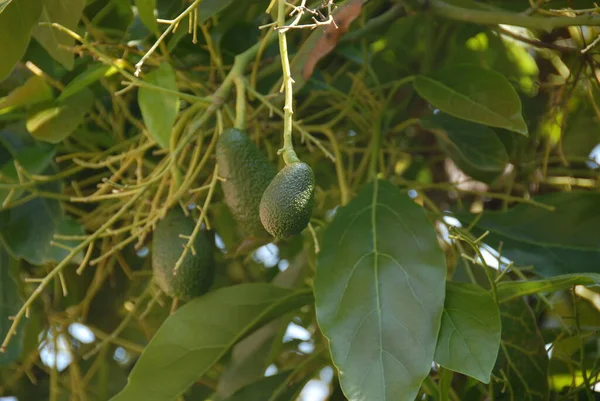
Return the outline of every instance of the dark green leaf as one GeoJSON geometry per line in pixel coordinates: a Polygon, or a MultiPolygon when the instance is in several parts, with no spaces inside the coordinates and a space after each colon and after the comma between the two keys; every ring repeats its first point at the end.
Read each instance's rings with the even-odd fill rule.
{"type": "Polygon", "coordinates": [[[466,174],[481,181],[490,182],[504,171],[509,159],[507,152],[502,142],[494,131],[486,126],[455,118],[445,114],[439,113],[426,120],[421,120],[421,125],[425,128],[438,132],[436,139],[441,148],[466,174]]]}
{"type": "Polygon", "coordinates": [[[0,81],[7,77],[12,70],[15,64],[21,59],[24,54],[30,39],[32,29],[38,20],[42,10],[42,5],[40,0],[21,0],[9,2],[0,14],[0,48],[2,52],[0,59],[0,81]]]}
{"type": "MultiPolygon", "coordinates": [[[[18,262],[9,255],[5,249],[2,243],[0,243],[0,338],[4,339],[12,323],[10,317],[16,315],[20,308],[22,303],[18,290],[18,284],[16,279],[16,275],[18,270],[18,262]]],[[[22,349],[22,327],[19,327],[16,335],[12,339],[4,353],[0,353],[0,366],[13,362],[20,357],[22,349]]]]}
{"type": "MultiPolygon", "coordinates": [[[[3,222],[0,226],[0,235],[8,250],[14,257],[22,258],[32,264],[39,265],[49,262],[60,262],[68,253],[66,249],[59,248],[51,244],[55,234],[72,235],[83,235],[83,229],[78,223],[64,217],[59,202],[53,199],[37,198],[23,204],[2,212],[3,222]]],[[[67,241],[56,241],[68,246],[77,245],[77,242],[67,241]]],[[[75,264],[83,257],[79,255],[72,260],[75,264]]]]}
{"type": "MultiPolygon", "coordinates": [[[[180,99],[175,95],[166,93],[159,90],[141,87],[138,92],[138,100],[144,121],[152,138],[164,149],[168,149],[171,130],[175,121],[179,108],[180,99]]],[[[163,88],[176,91],[177,89],[174,72],[169,64],[163,62],[158,69],[147,75],[145,81],[163,88]]]]}
{"type": "Polygon", "coordinates": [[[135,4],[137,8],[139,16],[144,25],[153,33],[158,33],[158,25],[156,21],[155,13],[156,5],[156,0],[135,0],[135,4]]]}
{"type": "Polygon", "coordinates": [[[204,0],[199,8],[198,18],[198,22],[201,23],[214,16],[231,4],[233,3],[233,0],[204,0]]]}
{"type": "MultiPolygon", "coordinates": [[[[15,148],[8,143],[13,136],[9,129],[3,131],[0,137],[1,147],[6,148],[6,153],[0,160],[0,173],[3,183],[12,184],[18,183],[19,179],[15,165],[15,159],[29,174],[40,174],[50,165],[55,155],[55,148],[51,145],[39,142],[34,144],[20,145],[15,148]]],[[[10,192],[9,188],[0,188],[0,202],[4,201],[10,192]]],[[[24,189],[15,189],[11,196],[13,200],[19,199],[24,189]]]]}
{"type": "Polygon", "coordinates": [[[33,76],[28,79],[24,84],[16,88],[12,91],[4,98],[0,100],[0,109],[7,108],[14,108],[32,105],[41,102],[52,100],[53,96],[51,87],[48,85],[43,77],[33,76]]]}
{"type": "Polygon", "coordinates": [[[109,77],[118,71],[116,67],[99,64],[97,64],[90,67],[85,71],[73,79],[65,88],[57,100],[63,100],[81,91],[95,82],[105,77],[109,77]]]}
{"type": "Polygon", "coordinates": [[[34,114],[27,119],[27,128],[33,137],[41,141],[52,143],[58,143],[71,135],[74,131],[84,120],[85,116],[91,109],[94,101],[94,95],[89,89],[85,89],[71,96],[52,107],[41,111],[34,114]]]}
{"type": "Polygon", "coordinates": [[[446,368],[471,376],[485,383],[489,383],[491,373],[497,358],[501,335],[500,312],[490,292],[475,284],[447,282],[444,311],[435,354],[435,361],[446,368]]]}
{"type": "MultiPolygon", "coordinates": [[[[279,390],[280,388],[289,378],[291,371],[285,371],[269,377],[265,377],[242,388],[230,397],[225,400],[228,401],[241,401],[258,400],[265,401],[270,400],[275,391],[279,390]]],[[[279,394],[279,395],[272,399],[272,401],[286,401],[293,400],[305,382],[304,380],[290,381],[279,394]]]]}
{"type": "MultiPolygon", "coordinates": [[[[555,211],[550,211],[534,206],[526,204],[517,205],[506,212],[485,212],[477,222],[473,232],[478,235],[485,231],[490,233],[486,240],[489,245],[496,246],[502,241],[502,255],[522,266],[532,265],[539,274],[549,276],[572,273],[595,272],[600,262],[600,252],[597,241],[600,222],[600,193],[596,192],[573,191],[569,192],[547,194],[536,198],[540,202],[555,207],[555,211]]],[[[456,216],[465,222],[472,222],[476,216],[467,214],[460,214],[456,216]]]]}
{"type": "Polygon", "coordinates": [[[216,392],[222,397],[228,397],[241,388],[249,384],[263,376],[266,369],[270,362],[271,350],[278,331],[280,330],[282,321],[276,320],[262,327],[251,334],[235,346],[232,351],[232,359],[227,368],[220,377],[216,392]]]}
{"type": "Polygon", "coordinates": [[[544,401],[548,400],[549,394],[547,377],[548,365],[548,357],[542,337],[538,330],[536,319],[531,309],[523,299],[517,299],[512,301],[504,303],[500,306],[502,329],[501,351],[495,369],[494,374],[499,377],[506,377],[509,383],[498,383],[494,386],[496,394],[494,400],[502,401],[507,400],[544,401]]]}
{"type": "MultiPolygon", "coordinates": [[[[52,57],[70,71],[74,64],[74,53],[68,49],[74,46],[75,41],[71,36],[48,25],[36,25],[32,32],[33,37],[37,40],[52,57]]],[[[47,23],[57,23],[75,32],[86,2],[85,0],[42,0],[43,6],[40,22],[47,23]]]]}
{"type": "Polygon", "coordinates": [[[446,265],[433,228],[422,209],[400,190],[386,181],[378,181],[363,188],[357,197],[338,212],[324,235],[314,283],[318,321],[322,331],[329,339],[333,361],[339,370],[342,389],[350,400],[414,400],[422,380],[428,375],[432,364],[443,307],[445,288],[446,265]]]}
{"type": "Polygon", "coordinates": [[[575,285],[600,285],[600,274],[594,273],[588,273],[586,274],[570,274],[553,277],[549,279],[521,281],[507,281],[498,283],[497,289],[498,301],[503,302],[509,301],[524,296],[533,294],[554,292],[570,288],[575,285]]]}
{"type": "Polygon", "coordinates": [[[145,349],[130,375],[125,389],[115,397],[113,401],[137,400],[156,401],[174,400],[221,358],[235,343],[259,326],[286,312],[299,307],[311,301],[310,293],[305,290],[296,292],[269,284],[257,283],[222,288],[191,301],[178,310],[166,320],[145,349]]]}
{"type": "Polygon", "coordinates": [[[504,128],[524,135],[528,135],[527,127],[523,119],[520,98],[508,80],[502,75],[494,71],[485,69],[478,66],[464,64],[447,67],[431,76],[417,76],[414,82],[414,88],[424,99],[443,112],[462,119],[494,127],[504,128]]]}

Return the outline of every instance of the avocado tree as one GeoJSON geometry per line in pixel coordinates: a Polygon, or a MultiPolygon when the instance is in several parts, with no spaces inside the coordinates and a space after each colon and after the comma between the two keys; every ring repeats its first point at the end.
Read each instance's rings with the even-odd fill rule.
{"type": "Polygon", "coordinates": [[[238,401],[588,400],[600,399],[600,290],[600,8],[589,0],[0,0],[0,395],[19,400],[238,401]]]}

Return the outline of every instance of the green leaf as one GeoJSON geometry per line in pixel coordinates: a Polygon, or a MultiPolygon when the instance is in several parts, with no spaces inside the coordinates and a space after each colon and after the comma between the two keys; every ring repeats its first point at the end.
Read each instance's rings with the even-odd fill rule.
{"type": "MultiPolygon", "coordinates": [[[[18,262],[7,253],[2,243],[0,243],[0,338],[4,339],[12,323],[10,317],[16,315],[21,306],[22,301],[18,291],[18,283],[16,279],[18,268],[18,262]]],[[[0,353],[0,366],[16,361],[21,355],[23,345],[22,340],[22,325],[20,325],[15,336],[12,339],[4,353],[0,353]]]]}
{"type": "MultiPolygon", "coordinates": [[[[14,161],[16,161],[30,174],[36,175],[42,173],[50,164],[54,158],[56,152],[54,146],[45,143],[37,142],[30,144],[22,144],[20,143],[15,146],[11,141],[18,141],[18,134],[14,132],[9,128],[0,131],[0,149],[6,150],[0,160],[0,175],[3,183],[12,184],[18,183],[19,179],[14,161]]],[[[4,201],[10,192],[9,188],[0,188],[0,202],[4,201]]],[[[18,199],[24,191],[21,189],[15,189],[11,195],[14,200],[18,199]]],[[[25,134],[30,138],[29,134],[25,134]]]]}
{"type": "Polygon", "coordinates": [[[63,101],[67,98],[81,91],[102,78],[108,77],[114,74],[118,71],[116,67],[99,64],[97,64],[90,67],[85,71],[73,79],[65,88],[58,98],[59,101],[63,101]]]}
{"type": "Polygon", "coordinates": [[[549,396],[549,391],[547,378],[548,364],[548,357],[543,340],[537,326],[536,318],[528,304],[522,299],[517,299],[500,305],[502,330],[501,351],[494,372],[497,377],[506,377],[509,384],[505,386],[504,383],[494,383],[495,393],[494,400],[547,401],[549,396]]]}
{"type": "Polygon", "coordinates": [[[6,7],[12,0],[0,0],[0,13],[2,13],[6,7]]]}
{"type": "Polygon", "coordinates": [[[287,401],[296,399],[297,394],[305,383],[305,380],[294,380],[286,383],[289,379],[290,374],[292,374],[292,370],[279,373],[275,375],[263,378],[242,388],[225,401],[247,401],[251,400],[272,401],[287,401]],[[286,385],[275,398],[271,398],[285,383],[286,385]]]}
{"type": "Polygon", "coordinates": [[[528,131],[522,115],[521,101],[516,91],[505,77],[497,72],[473,65],[460,64],[448,67],[431,76],[417,76],[414,82],[414,88],[421,96],[435,107],[446,113],[462,119],[494,127],[504,128],[528,136],[528,131]]]}
{"type": "MultiPolygon", "coordinates": [[[[156,4],[156,0],[135,0],[135,4],[137,8],[139,17],[143,23],[151,32],[155,33],[159,33],[158,26],[155,15],[156,4]]],[[[205,5],[203,3],[202,7],[205,5]]]]}
{"type": "Polygon", "coordinates": [[[77,93],[60,102],[56,105],[38,112],[32,115],[27,119],[26,126],[31,135],[38,140],[50,143],[58,143],[72,134],[75,130],[84,120],[86,114],[91,110],[94,100],[94,95],[89,89],[85,89],[77,93]]]}
{"type": "Polygon", "coordinates": [[[164,322],[143,352],[130,375],[126,388],[111,400],[116,401],[135,400],[158,401],[173,400],[199,378],[225,354],[232,346],[249,333],[261,325],[289,311],[297,308],[311,301],[310,292],[306,290],[294,291],[263,283],[254,283],[222,288],[191,301],[179,309],[164,322]]]}
{"type": "Polygon", "coordinates": [[[48,85],[43,77],[33,76],[28,79],[24,84],[11,91],[8,95],[0,100],[0,109],[9,108],[15,108],[32,105],[38,103],[51,100],[53,99],[53,95],[51,87],[48,85]]]}
{"type": "Polygon", "coordinates": [[[421,120],[421,125],[425,128],[437,132],[436,139],[440,147],[465,173],[474,178],[486,182],[490,182],[502,173],[510,160],[503,144],[494,131],[486,126],[455,118],[445,114],[439,113],[426,120],[421,120]]]}
{"type": "Polygon", "coordinates": [[[15,64],[22,58],[24,54],[30,39],[32,29],[38,20],[42,10],[42,5],[40,0],[21,0],[17,1],[13,1],[8,4],[3,4],[4,8],[0,15],[0,49],[2,49],[2,57],[0,57],[0,81],[7,77],[12,70],[15,64]]]}
{"type": "Polygon", "coordinates": [[[329,339],[333,361],[339,370],[342,389],[350,400],[414,400],[422,381],[429,373],[433,359],[444,304],[446,265],[435,232],[424,211],[405,194],[387,181],[377,181],[362,189],[355,199],[339,210],[323,238],[314,285],[318,323],[324,335],[329,339]]]}
{"type": "Polygon", "coordinates": [[[501,330],[499,310],[490,292],[475,284],[447,282],[444,311],[435,354],[435,361],[439,364],[454,371],[465,374],[485,383],[489,383],[491,373],[496,362],[500,343],[501,330]]]}
{"type": "Polygon", "coordinates": [[[554,292],[570,288],[575,285],[582,285],[595,286],[600,285],[600,274],[596,273],[588,273],[586,274],[570,274],[552,277],[551,279],[519,281],[506,281],[498,283],[497,288],[498,302],[504,302],[525,296],[544,292],[545,293],[554,292]]]}
{"type": "MultiPolygon", "coordinates": [[[[74,45],[75,41],[71,36],[48,25],[36,25],[32,32],[33,36],[51,56],[68,70],[72,70],[74,65],[74,53],[70,50],[74,45]]],[[[86,3],[86,0],[42,0],[43,6],[40,22],[49,24],[52,23],[57,23],[73,31],[77,30],[76,29],[86,3]]]]}
{"type": "MultiPolygon", "coordinates": [[[[70,235],[83,235],[83,228],[76,222],[65,217],[58,201],[45,198],[37,198],[0,213],[2,220],[0,226],[0,237],[6,245],[8,251],[16,258],[22,258],[34,265],[39,265],[50,262],[60,262],[69,252],[65,249],[50,244],[54,239],[55,234],[70,235]]],[[[69,246],[76,246],[78,242],[61,240],[56,242],[69,246]]],[[[81,261],[81,254],[72,259],[73,264],[81,261]]]]}
{"type": "Polygon", "coordinates": [[[220,12],[233,3],[233,0],[204,0],[198,10],[198,22],[201,23],[212,17],[220,12]]]}
{"type": "MultiPolygon", "coordinates": [[[[152,138],[164,149],[168,149],[171,130],[175,121],[179,108],[180,99],[175,95],[169,94],[149,88],[140,87],[138,93],[138,100],[142,115],[144,121],[152,138]]],[[[145,81],[163,88],[176,91],[177,89],[174,71],[168,63],[162,63],[158,69],[147,75],[145,81]]]]}
{"type": "MultiPolygon", "coordinates": [[[[486,231],[490,231],[485,240],[489,245],[496,246],[502,241],[502,255],[522,266],[534,266],[536,272],[544,276],[550,276],[573,273],[595,272],[600,264],[600,252],[597,241],[598,236],[597,231],[600,224],[600,193],[596,192],[575,191],[571,192],[553,193],[534,198],[537,201],[555,207],[554,212],[526,204],[520,204],[504,212],[484,212],[477,221],[473,231],[476,236],[486,231]]],[[[475,215],[462,213],[455,216],[467,224],[475,220],[475,215]]]]}

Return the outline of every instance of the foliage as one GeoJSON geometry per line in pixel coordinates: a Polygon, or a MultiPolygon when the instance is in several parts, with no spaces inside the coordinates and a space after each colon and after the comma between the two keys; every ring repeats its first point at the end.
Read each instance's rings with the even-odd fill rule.
{"type": "Polygon", "coordinates": [[[0,395],[25,400],[332,400],[409,401],[418,400],[595,400],[600,386],[597,333],[600,328],[600,8],[586,0],[510,2],[499,0],[245,0],[0,0],[0,395]],[[152,274],[153,247],[169,255],[164,274],[186,273],[184,260],[209,260],[212,287],[190,300],[169,297],[152,274]],[[187,215],[185,232],[154,233],[168,210],[187,215]],[[224,132],[236,133],[241,149],[222,149],[224,132]],[[263,198],[263,214],[278,227],[265,231],[258,207],[263,198]],[[285,172],[300,166],[307,170],[304,182],[285,172]],[[211,239],[209,246],[195,246],[204,234],[211,239]]]}

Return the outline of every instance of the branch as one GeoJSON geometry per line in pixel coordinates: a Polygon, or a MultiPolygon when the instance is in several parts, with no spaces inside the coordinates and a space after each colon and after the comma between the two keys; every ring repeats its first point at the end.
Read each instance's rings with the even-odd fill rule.
{"type": "Polygon", "coordinates": [[[429,10],[434,14],[440,17],[465,22],[469,22],[484,25],[495,25],[502,24],[522,27],[535,30],[541,30],[549,32],[557,28],[572,26],[600,26],[600,17],[592,15],[573,17],[531,17],[526,15],[502,11],[491,11],[461,7],[449,4],[442,0],[429,0],[429,10]]]}

